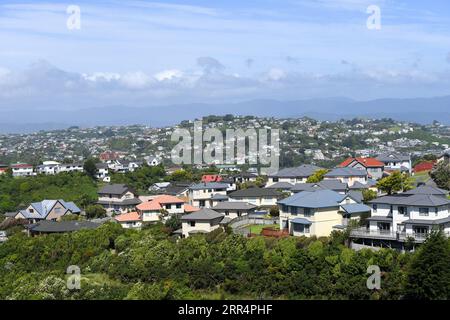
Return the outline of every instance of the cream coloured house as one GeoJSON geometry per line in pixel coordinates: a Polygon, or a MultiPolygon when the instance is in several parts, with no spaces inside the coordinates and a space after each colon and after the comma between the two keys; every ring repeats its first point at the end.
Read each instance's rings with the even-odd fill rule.
{"type": "Polygon", "coordinates": [[[297,167],[291,168],[285,168],[274,174],[268,176],[268,181],[265,187],[267,187],[279,182],[287,182],[293,185],[299,183],[306,183],[307,179],[317,171],[322,168],[312,165],[302,165],[297,167]]]}
{"type": "Polygon", "coordinates": [[[70,214],[80,214],[81,210],[72,202],[66,202],[60,199],[61,200],[44,200],[40,202],[31,203],[26,209],[22,210],[11,216],[16,219],[25,219],[33,223],[42,220],[49,220],[56,221],[60,220],[62,216],[70,214]]]}
{"type": "Polygon", "coordinates": [[[255,187],[253,188],[243,189],[233,192],[229,194],[229,201],[235,201],[249,203],[257,207],[264,208],[269,208],[277,205],[277,201],[282,197],[282,193],[274,189],[268,188],[259,188],[255,187]]]}
{"type": "Polygon", "coordinates": [[[142,217],[142,221],[147,222],[156,222],[161,220],[161,217],[168,216],[176,214],[183,214],[185,211],[185,201],[174,196],[166,195],[160,195],[162,196],[157,196],[149,201],[141,203],[136,207],[137,211],[142,217]],[[165,213],[166,215],[162,214],[165,213]]]}
{"type": "Polygon", "coordinates": [[[308,237],[313,236],[322,237],[326,237],[330,235],[332,231],[338,227],[347,225],[348,219],[357,219],[360,214],[370,212],[370,208],[364,205],[359,203],[349,195],[341,194],[331,190],[319,190],[311,192],[309,191],[300,192],[278,202],[280,210],[280,229],[288,229],[290,234],[294,236],[304,236],[308,237]]]}
{"type": "Polygon", "coordinates": [[[132,189],[127,186],[123,184],[111,184],[103,187],[98,193],[99,198],[97,203],[103,206],[109,213],[114,212],[127,213],[125,212],[134,211],[135,207],[141,203],[136,194],[132,189]]]}
{"type": "Polygon", "coordinates": [[[351,187],[356,183],[366,184],[368,181],[368,174],[366,170],[348,167],[344,167],[342,168],[335,168],[323,176],[325,180],[333,179],[337,179],[351,187]]]}
{"type": "Polygon", "coordinates": [[[224,215],[215,211],[210,209],[205,208],[191,214],[185,215],[181,217],[182,225],[182,237],[188,237],[195,234],[199,234],[212,232],[220,227],[220,222],[224,219],[224,215]]]}
{"type": "Polygon", "coordinates": [[[215,182],[204,182],[206,183],[201,183],[190,186],[188,194],[189,202],[192,206],[203,208],[209,208],[213,206],[213,197],[219,195],[226,196],[227,192],[228,184],[221,183],[215,182]]]}

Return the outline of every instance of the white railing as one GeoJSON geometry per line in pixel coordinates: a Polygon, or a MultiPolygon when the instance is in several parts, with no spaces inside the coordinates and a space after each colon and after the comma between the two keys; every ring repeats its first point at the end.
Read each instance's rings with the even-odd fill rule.
{"type": "Polygon", "coordinates": [[[364,237],[371,238],[390,239],[394,239],[398,238],[396,233],[389,230],[371,230],[364,227],[360,228],[352,229],[350,233],[352,237],[364,237]]]}

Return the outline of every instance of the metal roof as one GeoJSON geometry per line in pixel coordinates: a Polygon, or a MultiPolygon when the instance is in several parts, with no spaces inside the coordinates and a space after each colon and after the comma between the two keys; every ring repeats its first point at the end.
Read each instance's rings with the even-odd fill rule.
{"type": "Polygon", "coordinates": [[[301,166],[290,168],[285,168],[270,176],[271,177],[287,178],[291,178],[302,177],[302,178],[311,176],[313,174],[318,170],[322,169],[321,168],[314,165],[301,165],[301,166]]]}
{"type": "Polygon", "coordinates": [[[309,192],[307,191],[295,194],[289,197],[278,202],[280,204],[290,206],[308,208],[318,208],[339,207],[339,203],[347,196],[331,190],[317,190],[319,191],[309,192]]]}
{"type": "Polygon", "coordinates": [[[360,213],[371,212],[371,208],[366,205],[357,203],[353,203],[355,204],[347,204],[341,205],[342,209],[347,213],[351,214],[356,213],[360,213]]]}
{"type": "Polygon", "coordinates": [[[363,177],[368,175],[366,171],[365,170],[347,167],[342,167],[344,168],[336,168],[324,175],[324,177],[351,177],[356,176],[363,177]]]}
{"type": "Polygon", "coordinates": [[[222,202],[218,203],[215,207],[212,208],[215,210],[251,210],[257,208],[257,206],[250,204],[246,202],[230,201],[226,201],[228,202],[222,202]]]}
{"type": "Polygon", "coordinates": [[[212,220],[225,217],[224,216],[224,215],[217,212],[211,209],[205,208],[191,214],[183,215],[181,218],[182,221],[195,220],[212,220]]]}
{"type": "Polygon", "coordinates": [[[312,222],[304,218],[296,218],[292,220],[290,220],[290,222],[295,224],[310,225],[312,224],[312,222]]]}

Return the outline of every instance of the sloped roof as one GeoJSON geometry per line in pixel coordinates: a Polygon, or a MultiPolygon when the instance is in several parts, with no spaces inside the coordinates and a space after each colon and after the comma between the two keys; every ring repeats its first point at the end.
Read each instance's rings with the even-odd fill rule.
{"type": "Polygon", "coordinates": [[[115,217],[114,218],[116,221],[121,222],[130,222],[141,221],[141,217],[139,213],[135,212],[130,212],[128,213],[122,214],[115,217]]]}
{"type": "Polygon", "coordinates": [[[44,220],[39,222],[28,227],[31,231],[36,232],[53,233],[57,233],[70,232],[77,231],[83,229],[94,229],[100,226],[100,224],[89,221],[64,221],[58,222],[52,221],[44,220]]]}
{"type": "Polygon", "coordinates": [[[278,182],[272,185],[264,187],[267,189],[278,189],[289,190],[294,187],[294,185],[288,182],[278,182]]]}
{"type": "Polygon", "coordinates": [[[207,182],[205,183],[201,183],[195,184],[189,187],[192,190],[196,190],[215,189],[227,189],[228,187],[228,185],[223,183],[213,182],[207,182]]]}
{"type": "Polygon", "coordinates": [[[109,184],[107,185],[106,185],[97,193],[102,194],[107,194],[122,195],[131,190],[127,185],[123,184],[109,184]]]}
{"type": "Polygon", "coordinates": [[[342,208],[345,212],[350,214],[355,213],[360,213],[371,212],[371,208],[366,205],[358,203],[353,203],[355,204],[347,204],[341,205],[342,208]]]}
{"type": "Polygon", "coordinates": [[[395,161],[393,162],[408,161],[411,159],[410,155],[401,154],[397,153],[384,153],[386,154],[381,154],[376,157],[376,159],[380,161],[385,163],[395,161]]]}
{"type": "Polygon", "coordinates": [[[180,204],[184,203],[184,200],[183,200],[171,195],[160,195],[162,196],[158,196],[152,200],[147,202],[144,202],[137,206],[138,211],[139,210],[159,210],[163,209],[163,205],[168,204],[180,204]]]}
{"type": "Polygon", "coordinates": [[[278,202],[280,204],[290,206],[308,208],[319,208],[338,207],[340,202],[347,196],[343,195],[331,190],[320,190],[312,192],[307,191],[298,193],[291,196],[278,202]]]}
{"type": "Polygon", "coordinates": [[[443,196],[447,196],[449,193],[449,191],[435,187],[431,186],[420,186],[420,187],[413,189],[403,193],[403,194],[407,195],[422,194],[428,195],[443,196]]]}
{"type": "Polygon", "coordinates": [[[324,175],[324,177],[343,177],[362,176],[367,176],[367,171],[349,167],[345,167],[343,168],[336,168],[324,175]]]}
{"type": "Polygon", "coordinates": [[[290,222],[295,224],[310,225],[313,223],[307,219],[303,218],[294,218],[296,219],[292,219],[290,222]]]}
{"type": "Polygon", "coordinates": [[[384,167],[384,163],[374,158],[373,158],[355,157],[357,158],[350,157],[340,164],[338,167],[346,167],[348,166],[355,161],[367,168],[375,168],[384,167]]]}
{"type": "Polygon", "coordinates": [[[294,178],[299,177],[303,178],[308,177],[315,173],[316,171],[321,169],[321,168],[314,165],[301,165],[301,166],[290,168],[285,168],[272,175],[268,176],[270,177],[289,178],[294,178]]]}
{"type": "Polygon", "coordinates": [[[221,202],[216,205],[213,209],[218,210],[251,210],[257,208],[257,206],[250,204],[246,202],[232,201],[228,201],[226,202],[221,202]]]}
{"type": "Polygon", "coordinates": [[[185,204],[184,206],[184,210],[186,213],[190,213],[200,211],[200,208],[198,208],[188,204],[185,204]]]}
{"type": "Polygon", "coordinates": [[[430,195],[422,194],[418,194],[407,196],[400,194],[401,195],[386,196],[375,199],[369,202],[376,204],[385,204],[418,206],[431,207],[435,207],[449,205],[450,201],[443,197],[439,196],[430,195]]]}
{"type": "Polygon", "coordinates": [[[212,220],[225,217],[223,215],[211,209],[205,208],[196,212],[182,216],[181,219],[182,221],[193,220],[212,220]]]}

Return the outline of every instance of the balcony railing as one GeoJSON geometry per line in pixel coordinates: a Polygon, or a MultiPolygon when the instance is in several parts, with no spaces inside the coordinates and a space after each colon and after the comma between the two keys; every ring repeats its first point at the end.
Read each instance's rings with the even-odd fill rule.
{"type": "MultiPolygon", "coordinates": [[[[416,233],[396,232],[380,230],[370,230],[364,227],[358,228],[351,230],[351,237],[358,238],[367,238],[374,239],[393,240],[406,241],[410,238],[417,242],[424,242],[430,234],[428,233],[416,233]]],[[[450,232],[445,232],[444,235],[450,239],[450,232]]]]}

